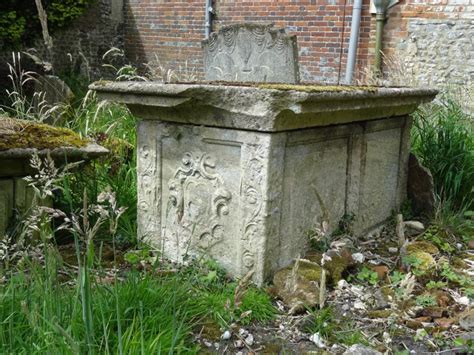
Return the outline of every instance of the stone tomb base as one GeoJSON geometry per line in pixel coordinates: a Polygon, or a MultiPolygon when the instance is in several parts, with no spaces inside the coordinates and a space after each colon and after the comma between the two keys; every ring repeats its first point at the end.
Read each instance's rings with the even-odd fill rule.
{"type": "Polygon", "coordinates": [[[360,235],[380,225],[397,209],[405,197],[411,119],[406,115],[414,110],[419,102],[429,100],[436,92],[424,90],[381,89],[382,93],[359,91],[348,93],[313,93],[265,89],[205,85],[112,83],[93,86],[102,97],[127,103],[133,113],[142,119],[138,124],[139,235],[161,248],[167,257],[180,262],[188,256],[204,255],[214,258],[234,276],[242,276],[254,269],[254,281],[260,284],[307,250],[310,234],[325,220],[333,230],[345,215],[354,216],[354,233],[360,235]]]}

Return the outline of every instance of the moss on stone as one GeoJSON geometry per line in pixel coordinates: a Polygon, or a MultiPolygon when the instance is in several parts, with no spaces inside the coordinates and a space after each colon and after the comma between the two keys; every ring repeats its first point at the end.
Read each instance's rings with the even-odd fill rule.
{"type": "Polygon", "coordinates": [[[80,137],[70,129],[55,127],[48,125],[4,117],[0,117],[0,151],[17,148],[53,149],[63,147],[82,147],[87,145],[89,141],[80,137]]]}
{"type": "Polygon", "coordinates": [[[420,241],[416,241],[411,243],[407,245],[406,250],[408,254],[410,254],[421,251],[432,255],[436,255],[439,254],[439,249],[433,244],[427,241],[422,240],[420,241]]]}
{"type": "Polygon", "coordinates": [[[321,267],[315,264],[306,262],[300,260],[300,263],[298,271],[299,276],[303,277],[308,280],[311,281],[315,281],[320,282],[321,278],[322,271],[321,267]]]}
{"type": "Polygon", "coordinates": [[[270,89],[286,91],[296,91],[312,93],[323,92],[335,92],[356,91],[360,91],[360,90],[373,92],[377,91],[377,87],[371,86],[360,86],[338,85],[306,85],[284,84],[272,84],[267,83],[263,84],[258,84],[257,87],[263,89],[270,89]]]}
{"type": "Polygon", "coordinates": [[[434,273],[436,269],[436,262],[432,255],[427,252],[423,251],[416,251],[408,254],[409,258],[411,259],[412,265],[415,275],[420,276],[428,276],[434,273]]]}

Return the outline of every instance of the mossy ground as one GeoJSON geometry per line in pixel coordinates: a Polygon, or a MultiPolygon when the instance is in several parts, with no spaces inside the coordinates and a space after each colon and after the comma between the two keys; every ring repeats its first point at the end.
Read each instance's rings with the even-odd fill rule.
{"type": "Polygon", "coordinates": [[[82,147],[88,144],[88,140],[82,138],[71,130],[66,128],[54,127],[49,125],[22,120],[5,117],[0,117],[0,151],[16,148],[52,149],[62,147],[82,147]]]}

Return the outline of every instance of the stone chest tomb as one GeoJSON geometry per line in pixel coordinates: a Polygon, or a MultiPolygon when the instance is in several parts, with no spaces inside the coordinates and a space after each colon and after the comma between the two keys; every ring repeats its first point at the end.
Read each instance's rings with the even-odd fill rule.
{"type": "Polygon", "coordinates": [[[216,259],[234,276],[242,276],[254,269],[254,281],[261,284],[278,269],[287,265],[295,258],[304,254],[308,244],[308,232],[325,219],[333,229],[344,215],[354,214],[354,234],[361,235],[382,224],[405,198],[409,147],[410,115],[421,102],[430,101],[437,92],[433,90],[391,88],[299,86],[272,84],[256,84],[252,86],[225,84],[173,84],[121,82],[92,85],[101,98],[125,103],[138,118],[139,236],[161,247],[166,256],[181,262],[185,255],[207,255],[216,259]]]}

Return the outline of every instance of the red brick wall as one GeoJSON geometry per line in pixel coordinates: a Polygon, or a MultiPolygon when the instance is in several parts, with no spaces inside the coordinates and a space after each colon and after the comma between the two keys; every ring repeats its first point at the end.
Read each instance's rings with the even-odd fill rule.
{"type": "MultiPolygon", "coordinates": [[[[273,22],[278,27],[285,27],[289,33],[296,34],[298,39],[301,78],[306,81],[316,81],[337,82],[339,76],[343,79],[350,32],[353,0],[342,0],[277,0],[270,1],[230,0],[214,0],[215,15],[213,22],[214,31],[223,25],[242,22],[273,22]],[[341,54],[341,40],[343,45],[341,54]]],[[[416,75],[419,70],[423,82],[430,82],[435,77],[441,77],[444,82],[453,70],[444,68],[445,63],[455,62],[456,81],[469,79],[471,73],[467,74],[462,62],[468,63],[466,56],[473,58],[471,32],[474,15],[474,0],[402,0],[390,10],[384,33],[384,50],[388,55],[397,54],[405,57],[409,69],[416,75]],[[452,26],[468,42],[456,45],[448,38],[437,48],[436,38],[440,36],[444,38],[452,26]],[[459,50],[464,56],[463,61],[456,62],[459,58],[459,50]],[[433,72],[425,73],[428,67],[433,72]]],[[[156,55],[164,67],[176,70],[186,64],[200,71],[202,67],[201,41],[204,37],[204,0],[125,0],[125,49],[129,59],[138,64],[153,60],[156,55]]],[[[369,11],[370,0],[363,0],[363,6],[356,75],[359,79],[369,66],[374,53],[373,44],[375,20],[369,11]]]]}
{"type": "MultiPolygon", "coordinates": [[[[289,33],[297,34],[298,40],[301,79],[308,81],[337,81],[340,69],[342,79],[344,74],[348,43],[350,34],[350,22],[352,14],[352,1],[348,0],[344,16],[344,0],[258,1],[236,0],[215,0],[214,5],[216,13],[213,20],[214,31],[223,25],[244,22],[273,22],[278,27],[285,27],[289,33]],[[343,45],[342,63],[340,66],[341,50],[341,40],[343,45]]],[[[204,37],[204,0],[161,1],[157,0],[126,0],[125,5],[126,26],[125,31],[125,47],[128,58],[137,63],[144,63],[153,59],[156,54],[164,68],[176,68],[186,64],[202,69],[201,41],[204,37]]],[[[363,67],[367,65],[371,16],[368,9],[369,0],[364,0],[358,56],[358,63],[363,67]]]]}

